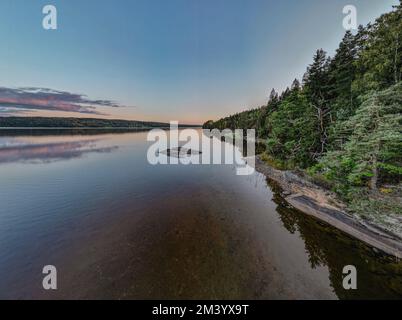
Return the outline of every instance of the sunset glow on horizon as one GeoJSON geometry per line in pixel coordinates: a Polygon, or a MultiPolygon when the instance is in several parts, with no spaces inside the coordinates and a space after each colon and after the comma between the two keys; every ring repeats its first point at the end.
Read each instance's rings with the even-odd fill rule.
{"type": "Polygon", "coordinates": [[[358,7],[358,24],[366,24],[382,13],[390,10],[397,0],[338,0],[327,2],[312,0],[297,2],[289,0],[279,2],[270,0],[190,1],[177,0],[148,2],[144,0],[130,1],[51,1],[58,11],[58,30],[43,30],[41,23],[45,1],[6,0],[0,3],[0,36],[7,46],[0,54],[0,116],[84,117],[168,122],[173,119],[188,124],[201,124],[205,121],[265,105],[271,88],[282,91],[296,78],[301,79],[316,49],[321,47],[332,56],[345,31],[342,26],[342,8],[349,3],[358,7]],[[17,22],[14,17],[22,17],[17,22]]]}

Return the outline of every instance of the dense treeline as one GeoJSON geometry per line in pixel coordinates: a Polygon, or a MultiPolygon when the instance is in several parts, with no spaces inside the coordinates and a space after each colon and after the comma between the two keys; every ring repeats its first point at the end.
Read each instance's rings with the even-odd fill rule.
{"type": "MultiPolygon", "coordinates": [[[[138,121],[120,120],[99,119],[93,118],[73,118],[51,117],[0,117],[0,128],[2,127],[39,128],[37,127],[46,128],[148,128],[169,127],[168,123],[138,121]]],[[[191,127],[186,125],[179,125],[182,127],[191,127]]]]}
{"type": "Polygon", "coordinates": [[[204,124],[204,128],[252,128],[256,129],[258,137],[265,140],[267,148],[264,158],[272,164],[282,168],[292,169],[296,168],[303,169],[315,178],[334,190],[358,212],[401,212],[402,142],[402,6],[402,2],[390,12],[383,15],[372,24],[359,27],[356,33],[347,31],[333,57],[329,57],[324,50],[318,49],[301,82],[297,80],[280,95],[272,89],[267,105],[256,109],[243,112],[214,122],[210,121],[204,124]]]}

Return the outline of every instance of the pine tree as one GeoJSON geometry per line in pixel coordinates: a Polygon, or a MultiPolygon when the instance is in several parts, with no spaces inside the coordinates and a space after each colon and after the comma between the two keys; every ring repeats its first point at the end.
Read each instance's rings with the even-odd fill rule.
{"type": "Polygon", "coordinates": [[[269,134],[270,130],[270,129],[267,123],[267,120],[270,114],[277,110],[280,100],[279,101],[279,96],[275,89],[272,89],[269,95],[268,103],[265,107],[261,108],[261,111],[258,117],[257,124],[257,136],[261,138],[267,138],[269,134]]]}
{"type": "Polygon", "coordinates": [[[358,76],[354,85],[356,91],[360,94],[372,90],[381,90],[397,83],[402,80],[402,5],[395,6],[395,10],[378,18],[374,24],[369,26],[366,30],[367,34],[366,39],[364,39],[365,44],[360,52],[357,64],[358,71],[358,76]]]}
{"type": "Polygon", "coordinates": [[[326,56],[326,52],[321,49],[316,51],[313,62],[308,68],[303,80],[306,94],[311,105],[315,109],[316,127],[320,137],[318,145],[316,147],[314,158],[318,158],[325,152],[328,140],[328,129],[332,121],[331,114],[330,100],[329,73],[328,71],[330,62],[326,56]]]}
{"type": "Polygon", "coordinates": [[[273,88],[270,93],[268,102],[268,106],[270,104],[276,104],[278,102],[279,98],[278,99],[278,94],[274,88],[273,88]]]}
{"type": "Polygon", "coordinates": [[[291,89],[292,91],[296,90],[300,90],[301,89],[301,85],[299,80],[297,79],[295,79],[292,84],[291,89]]]}
{"type": "Polygon", "coordinates": [[[368,95],[353,117],[343,123],[344,131],[350,133],[349,139],[340,150],[331,152],[324,156],[317,167],[319,171],[325,174],[328,179],[336,181],[342,185],[367,186],[374,192],[376,191],[380,180],[392,178],[394,183],[399,183],[402,176],[402,135],[401,131],[402,125],[401,103],[402,99],[402,82],[397,85],[380,93],[372,93],[368,95]]]}
{"type": "Polygon", "coordinates": [[[284,97],[277,111],[273,112],[270,116],[267,123],[271,130],[267,142],[267,150],[270,155],[287,166],[294,167],[300,167],[305,168],[313,163],[312,155],[314,152],[314,147],[318,138],[315,127],[314,118],[314,110],[312,109],[300,87],[300,83],[296,80],[290,89],[284,97]]]}
{"type": "Polygon", "coordinates": [[[344,120],[353,115],[356,105],[356,96],[352,89],[352,84],[355,78],[356,70],[355,66],[357,53],[356,39],[350,31],[347,31],[338,48],[335,55],[330,64],[329,74],[331,102],[333,113],[333,120],[344,120]]]}

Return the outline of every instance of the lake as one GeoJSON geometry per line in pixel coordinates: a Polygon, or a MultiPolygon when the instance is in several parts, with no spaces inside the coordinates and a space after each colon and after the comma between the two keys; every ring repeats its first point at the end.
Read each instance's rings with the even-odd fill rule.
{"type": "Polygon", "coordinates": [[[257,172],[249,176],[237,176],[234,165],[150,165],[147,160],[147,132],[116,132],[97,130],[0,130],[0,298],[39,299],[315,299],[402,298],[402,263],[377,251],[331,227],[292,208],[281,197],[278,188],[257,172]],[[58,290],[47,291],[42,288],[42,270],[45,265],[53,265],[57,268],[58,290]],[[345,290],[342,285],[342,270],[348,264],[357,268],[357,290],[345,290]]]}

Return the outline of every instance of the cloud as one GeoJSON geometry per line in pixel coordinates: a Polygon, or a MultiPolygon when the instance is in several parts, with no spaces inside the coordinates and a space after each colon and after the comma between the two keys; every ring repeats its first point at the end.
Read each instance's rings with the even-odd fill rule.
{"type": "MultiPolygon", "coordinates": [[[[12,108],[6,107],[4,107],[0,105],[0,117],[14,116],[19,115],[19,116],[23,116],[28,112],[27,110],[19,109],[17,110],[12,108]]],[[[35,112],[35,110],[32,110],[32,112],[35,112]]]]}
{"type": "Polygon", "coordinates": [[[109,107],[118,108],[123,106],[111,100],[93,100],[82,94],[71,93],[66,91],[62,91],[45,88],[28,87],[18,88],[12,88],[0,87],[0,115],[8,115],[14,113],[18,113],[19,110],[44,110],[53,111],[74,112],[86,114],[105,115],[96,109],[99,107],[109,107]]]}

